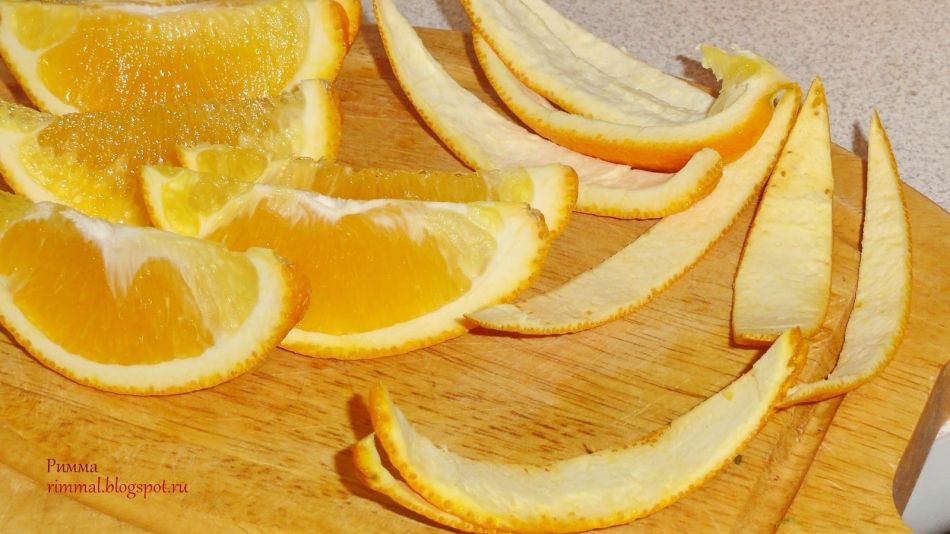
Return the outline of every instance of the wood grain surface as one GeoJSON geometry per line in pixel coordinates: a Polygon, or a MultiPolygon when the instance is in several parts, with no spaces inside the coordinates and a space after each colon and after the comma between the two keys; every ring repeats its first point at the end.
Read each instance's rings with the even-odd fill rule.
{"type": "MultiPolygon", "coordinates": [[[[435,442],[471,458],[542,464],[626,442],[666,424],[740,376],[762,352],[733,345],[729,337],[732,285],[739,254],[754,209],[750,207],[735,226],[690,273],[642,310],[602,327],[572,335],[541,337],[510,336],[479,330],[428,349],[385,359],[349,362],[313,359],[278,350],[248,374],[209,390],[162,398],[141,398],[104,393],[74,383],[41,366],[0,329],[0,532],[437,532],[443,529],[358,484],[348,447],[371,431],[365,396],[381,380],[416,427],[435,442]],[[188,493],[79,493],[57,490],[62,484],[107,482],[185,484],[188,493]],[[52,462],[95,467],[95,473],[58,471],[52,462]]],[[[948,358],[946,334],[950,216],[908,188],[915,257],[913,309],[907,337],[896,360],[880,378],[846,397],[792,408],[776,414],[734,462],[686,498],[646,518],[606,532],[771,532],[775,530],[889,532],[905,530],[896,510],[905,503],[934,434],[950,409],[949,376],[939,374],[948,358]]],[[[366,26],[350,53],[337,83],[345,116],[342,162],[361,167],[464,169],[416,116],[393,78],[374,26],[366,26]]],[[[816,380],[833,367],[856,283],[863,176],[862,161],[837,147],[834,153],[836,183],[833,293],[827,322],[813,341],[806,376],[816,380]]],[[[643,233],[653,223],[575,215],[565,233],[555,242],[542,274],[527,295],[550,289],[605,259],[643,233]]],[[[452,76],[492,105],[502,108],[478,73],[467,35],[422,29],[423,40],[452,76]]],[[[9,98],[24,100],[5,72],[9,98]]]]}

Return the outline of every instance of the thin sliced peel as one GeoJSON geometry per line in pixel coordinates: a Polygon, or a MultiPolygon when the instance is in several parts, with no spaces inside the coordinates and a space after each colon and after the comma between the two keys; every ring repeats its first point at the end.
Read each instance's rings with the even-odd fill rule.
{"type": "Polygon", "coordinates": [[[722,179],[714,191],[685,211],[667,217],[659,221],[640,237],[601,264],[548,292],[523,301],[490,307],[468,315],[474,321],[485,328],[531,334],[553,334],[580,331],[610,322],[643,306],[687,273],[730,228],[759,191],[770,173],[794,120],[801,95],[796,87],[781,96],[770,124],[757,143],[739,159],[725,166],[722,179]]]}
{"type": "MultiPolygon", "coordinates": [[[[713,476],[736,456],[764,425],[800,372],[808,349],[797,328],[780,337],[749,371],[730,385],[659,430],[629,444],[542,466],[495,463],[464,458],[432,443],[412,427],[381,384],[371,390],[369,408],[375,434],[391,462],[413,492],[447,514],[480,527],[515,532],[576,532],[626,523],[668,506],[713,476]]],[[[356,464],[368,479],[380,469],[378,459],[366,451],[372,444],[372,435],[356,447],[356,464]]],[[[409,497],[392,492],[397,500],[409,497]]],[[[456,523],[451,526],[461,528],[465,525],[456,523]]]]}
{"type": "Polygon", "coordinates": [[[571,167],[578,173],[578,196],[575,211],[625,218],[659,218],[684,209],[709,192],[721,177],[721,164],[715,151],[697,148],[690,164],[677,173],[658,173],[630,168],[582,155],[550,142],[528,131],[504,117],[454,81],[430,55],[410,25],[389,0],[378,0],[374,4],[383,44],[397,79],[418,113],[442,141],[468,166],[475,169],[493,169],[542,165],[557,162],[571,167]]]}
{"type": "Polygon", "coordinates": [[[568,224],[577,196],[577,174],[572,168],[559,164],[466,172],[393,170],[376,168],[354,169],[330,161],[307,158],[285,158],[276,160],[259,150],[216,145],[179,148],[179,155],[184,168],[231,177],[242,180],[285,186],[340,198],[363,200],[382,198],[450,202],[498,201],[527,203],[541,212],[552,236],[558,236],[568,224]]]}
{"type": "Polygon", "coordinates": [[[550,31],[568,47],[573,54],[603,72],[608,73],[616,82],[647,93],[660,100],[681,108],[703,113],[709,109],[714,99],[708,92],[677,77],[671,76],[657,68],[636,58],[596,37],[558,12],[542,0],[522,0],[525,6],[541,19],[550,31]]]}
{"type": "MultiPolygon", "coordinates": [[[[704,148],[716,149],[726,163],[735,160],[753,145],[769,123],[776,94],[795,85],[776,67],[752,52],[738,50],[732,54],[703,44],[704,63],[722,82],[722,89],[704,119],[665,125],[638,126],[589,118],[568,113],[554,107],[535,94],[531,94],[523,84],[514,84],[515,75],[501,76],[501,67],[490,69],[482,62],[489,80],[507,107],[535,132],[559,145],[596,158],[660,172],[673,172],[682,168],[696,152],[704,148]]],[[[486,54],[479,54],[481,62],[486,54]]]]}
{"type": "Polygon", "coordinates": [[[790,327],[799,326],[804,337],[811,338],[824,322],[830,300],[833,232],[832,205],[834,178],[832,172],[830,127],[826,99],[820,79],[816,79],[808,93],[759,204],[743,250],[735,281],[732,323],[734,339],[740,343],[770,343],[790,327]]]}
{"type": "Polygon", "coordinates": [[[237,254],[216,243],[181,236],[151,228],[115,225],[85,216],[61,204],[37,203],[0,191],[0,321],[16,340],[42,364],[77,382],[103,390],[140,395],[159,395],[181,393],[214,386],[241,374],[263,360],[306,311],[309,292],[305,277],[271,251],[260,248],[237,254]]]}
{"type": "Polygon", "coordinates": [[[846,393],[868,382],[881,373],[893,358],[901,344],[909,315],[912,279],[912,247],[908,214],[901,187],[901,181],[888,137],[875,111],[872,119],[869,135],[866,195],[857,288],[854,305],[845,329],[844,342],[836,366],[825,380],[796,385],[782,403],[782,407],[829,398],[846,393]]]}
{"type": "Polygon", "coordinates": [[[478,202],[469,204],[382,199],[363,201],[340,199],[289,188],[240,181],[168,166],[147,166],[142,169],[145,197],[156,226],[184,234],[222,242],[236,251],[258,246],[270,248],[299,268],[311,282],[311,303],[306,315],[280,344],[284,348],[307,355],[343,359],[369,358],[403,353],[459,336],[473,326],[463,315],[489,304],[511,300],[527,288],[538,275],[551,241],[541,214],[525,204],[478,202]]]}
{"type": "Polygon", "coordinates": [[[138,169],[142,165],[176,161],[175,148],[179,144],[223,143],[271,150],[279,156],[335,157],[340,142],[342,122],[337,94],[329,82],[322,80],[305,80],[289,91],[273,97],[141,107],[126,110],[52,115],[7,102],[0,102],[0,171],[8,185],[17,193],[37,202],[48,201],[66,204],[88,215],[132,225],[146,225],[149,221],[140,191],[138,169]]]}
{"type": "Polygon", "coordinates": [[[573,24],[541,1],[533,2],[534,10],[521,0],[461,0],[472,22],[474,30],[490,44],[505,65],[522,83],[569,113],[616,123],[643,126],[667,125],[703,119],[713,99],[706,95],[706,108],[697,110],[679,106],[671,102],[690,99],[700,90],[681,80],[635,60],[574,26],[573,33],[567,24],[573,24]],[[613,50],[609,57],[631,70],[639,66],[634,75],[634,85],[628,85],[616,76],[602,56],[600,69],[578,55],[575,49],[594,41],[596,51],[602,53],[613,50]],[[577,39],[573,47],[559,36],[552,27],[561,29],[561,36],[577,39]],[[544,12],[549,20],[543,19],[536,10],[544,12]]]}

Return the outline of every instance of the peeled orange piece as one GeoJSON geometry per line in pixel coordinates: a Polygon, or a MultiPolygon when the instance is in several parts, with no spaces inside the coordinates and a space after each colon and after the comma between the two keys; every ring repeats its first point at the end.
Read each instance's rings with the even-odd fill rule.
{"type": "Polygon", "coordinates": [[[703,119],[712,103],[710,95],[697,96],[704,92],[682,80],[636,60],[585,32],[540,0],[528,3],[517,0],[462,0],[463,5],[472,21],[474,30],[489,43],[506,67],[525,85],[566,111],[587,117],[624,124],[643,126],[666,125],[703,119]],[[696,101],[705,103],[705,107],[697,109],[696,101]]]}
{"type": "Polygon", "coordinates": [[[589,157],[549,142],[507,119],[456,83],[429,54],[411,26],[389,0],[377,0],[374,5],[384,47],[398,81],[415,108],[438,137],[468,166],[475,169],[490,169],[537,166],[555,162],[572,167],[578,173],[578,195],[575,211],[624,218],[659,218],[682,210],[709,193],[721,177],[721,161],[716,151],[697,149],[689,164],[677,173],[659,173],[634,169],[589,157]]]}
{"type": "Polygon", "coordinates": [[[287,158],[274,160],[270,155],[254,149],[204,145],[180,148],[179,153],[184,167],[243,180],[291,187],[335,197],[362,200],[384,198],[452,202],[498,201],[528,203],[541,212],[552,236],[559,235],[567,225],[577,196],[577,176],[574,170],[564,165],[556,164],[533,167],[463,172],[395,170],[374,168],[354,169],[330,161],[305,158],[287,158]]]}
{"type": "Polygon", "coordinates": [[[685,211],[671,215],[659,221],[636,240],[596,267],[579,275],[553,290],[522,301],[495,306],[467,315],[481,326],[492,329],[533,334],[553,334],[580,331],[607,323],[642,307],[688,272],[732,226],[741,212],[759,192],[769,175],[795,118],[801,95],[794,87],[781,96],[770,124],[757,143],[739,159],[724,167],[722,179],[714,191],[685,211]]]}
{"type": "Polygon", "coordinates": [[[854,305],[845,328],[844,342],[836,366],[825,380],[795,386],[782,403],[783,407],[803,402],[818,401],[846,393],[868,382],[881,373],[893,358],[901,344],[910,312],[912,276],[912,247],[908,215],[901,188],[901,181],[890,143],[876,111],[872,118],[869,135],[866,195],[857,288],[854,305]]]}
{"type": "Polygon", "coordinates": [[[383,199],[367,201],[345,200],[289,188],[239,181],[173,167],[153,166],[142,168],[146,199],[157,227],[220,242],[237,251],[257,246],[270,248],[299,267],[312,283],[311,305],[306,315],[280,344],[285,348],[308,355],[349,359],[391,355],[425,347],[465,333],[473,325],[463,319],[464,314],[493,303],[510,300],[529,286],[538,274],[549,245],[549,234],[539,213],[525,204],[479,202],[470,204],[383,199]]]}
{"type": "Polygon", "coordinates": [[[555,108],[521,84],[513,74],[503,75],[499,72],[507,69],[500,60],[498,68],[484,63],[486,45],[478,57],[491,84],[510,110],[529,127],[547,139],[577,152],[605,160],[662,172],[671,172],[681,169],[701,148],[715,149],[727,163],[735,160],[755,143],[770,121],[774,98],[778,93],[795,85],[779,69],[752,52],[741,51],[731,54],[710,46],[702,46],[704,64],[723,82],[720,94],[704,117],[697,120],[641,126],[575,115],[555,108]]]}
{"type": "Polygon", "coordinates": [[[154,229],[116,225],[88,217],[59,204],[33,202],[0,191],[0,321],[17,341],[43,364],[77,382],[108,391],[144,395],[180,393],[213,386],[241,374],[260,362],[302,316],[308,304],[307,279],[269,250],[255,249],[239,254],[217,244],[154,229]]]}
{"type": "Polygon", "coordinates": [[[0,53],[32,101],[43,111],[59,114],[80,111],[117,110],[133,106],[271,96],[283,92],[302,80],[316,78],[335,79],[355,32],[349,18],[354,16],[357,31],[361,14],[359,3],[349,0],[341,5],[331,0],[202,0],[187,2],[90,1],[80,2],[15,1],[5,0],[0,3],[0,53]]]}
{"type": "MultiPolygon", "coordinates": [[[[459,529],[469,524],[486,529],[515,532],[575,532],[627,523],[671,504],[699,486],[734,459],[764,425],[801,371],[807,351],[797,328],[785,334],[744,374],[723,390],[676,419],[667,426],[629,444],[541,466],[470,460],[436,445],[414,429],[381,384],[371,390],[369,406],[374,432],[354,448],[355,463],[365,478],[372,480],[381,468],[373,437],[378,438],[390,461],[408,485],[376,484],[377,488],[393,489],[397,503],[411,498],[404,493],[410,490],[439,511],[459,519],[449,525],[459,529]]],[[[425,505],[417,507],[429,518],[442,522],[439,513],[425,513],[425,505]]]]}
{"type": "Polygon", "coordinates": [[[88,215],[133,225],[149,224],[139,185],[138,169],[141,165],[176,161],[176,145],[205,142],[232,144],[268,149],[282,156],[335,157],[341,134],[341,114],[336,94],[327,81],[305,80],[291,90],[275,97],[143,107],[128,110],[68,114],[60,116],[42,113],[13,103],[0,102],[0,169],[6,182],[14,191],[35,201],[53,201],[68,205],[88,215]]]}
{"type": "Polygon", "coordinates": [[[789,327],[800,326],[804,337],[809,338],[816,333],[824,321],[831,293],[832,244],[833,238],[832,203],[834,180],[832,172],[830,126],[824,90],[820,80],[816,79],[807,95],[759,204],[743,250],[735,281],[732,325],[735,341],[742,343],[770,343],[789,327]]]}

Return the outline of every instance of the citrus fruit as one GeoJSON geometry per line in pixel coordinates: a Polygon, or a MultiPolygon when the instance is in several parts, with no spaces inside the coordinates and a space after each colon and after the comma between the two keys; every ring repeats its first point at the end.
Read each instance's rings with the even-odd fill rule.
{"type": "Polygon", "coordinates": [[[827,312],[831,291],[832,245],[833,235],[832,204],[834,181],[832,170],[830,125],[824,91],[820,80],[816,79],[808,93],[759,203],[744,246],[734,285],[734,304],[732,314],[733,338],[740,343],[770,343],[788,328],[799,325],[805,338],[811,338],[821,326],[827,312]]]}
{"type": "MultiPolygon", "coordinates": [[[[753,145],[771,120],[774,96],[794,85],[781,71],[760,56],[748,51],[737,51],[731,54],[710,46],[702,46],[705,64],[723,82],[720,94],[702,119],[663,124],[634,125],[571,114],[556,108],[526,87],[504,66],[490,46],[484,45],[477,48],[477,55],[491,85],[510,110],[534,131],[557,144],[583,154],[644,169],[665,172],[679,171],[700,149],[711,148],[717,151],[727,163],[735,160],[753,145]]],[[[477,41],[483,37],[477,31],[472,34],[477,41]]]]}
{"type": "Polygon", "coordinates": [[[63,205],[34,202],[0,191],[0,321],[17,341],[44,365],[77,382],[108,391],[144,395],[180,393],[210,387],[241,374],[260,362],[303,315],[309,298],[306,278],[269,250],[255,249],[238,254],[219,244],[153,229],[114,225],[100,219],[89,218],[63,205]]]}
{"type": "MultiPolygon", "coordinates": [[[[417,431],[395,405],[382,383],[371,390],[369,408],[374,432],[355,446],[354,460],[364,478],[371,479],[383,468],[371,451],[377,438],[406,485],[388,486],[402,493],[412,491],[436,510],[482,528],[508,532],[574,532],[627,523],[668,506],[702,484],[731,461],[762,428],[801,371],[808,352],[797,328],[780,337],[748,372],[665,427],[628,444],[540,466],[471,460],[438,446],[417,431]]],[[[439,514],[425,513],[426,507],[420,503],[424,515],[439,521],[439,514]]]]}
{"type": "Polygon", "coordinates": [[[377,0],[374,5],[384,47],[398,81],[414,107],[436,135],[468,166],[475,169],[488,169],[535,166],[556,162],[572,167],[578,173],[578,195],[575,211],[624,218],[659,218],[684,209],[709,192],[722,176],[719,155],[712,150],[698,150],[690,163],[677,173],[659,173],[630,168],[589,157],[549,142],[507,119],[455,82],[430,55],[411,26],[389,0],[377,0]]]}
{"type": "Polygon", "coordinates": [[[462,316],[491,303],[509,300],[528,287],[538,275],[550,242],[541,214],[525,204],[480,202],[467,204],[384,199],[365,201],[339,199],[295,189],[241,181],[164,166],[143,167],[145,197],[157,227],[221,242],[238,252],[254,246],[270,248],[296,265],[310,280],[312,291],[308,313],[281,343],[282,347],[308,355],[349,359],[392,355],[428,346],[465,333],[471,326],[462,316]]]}
{"type": "Polygon", "coordinates": [[[857,287],[854,305],[845,328],[844,340],[837,364],[827,378],[816,382],[796,385],[782,403],[783,407],[803,402],[817,401],[846,393],[868,382],[881,373],[893,358],[901,344],[909,317],[912,280],[912,246],[908,214],[901,187],[901,181],[891,146],[876,111],[873,116],[869,133],[866,194],[857,287]]]}
{"type": "Polygon", "coordinates": [[[250,149],[203,145],[180,148],[179,153],[184,167],[202,172],[222,175],[238,179],[291,187],[335,197],[362,200],[385,198],[451,202],[499,201],[528,203],[541,212],[552,236],[559,235],[567,225],[577,196],[577,176],[572,168],[559,164],[469,172],[425,171],[396,170],[376,168],[354,169],[330,161],[305,158],[288,158],[275,160],[258,150],[250,149]]]}
{"type": "Polygon", "coordinates": [[[702,90],[627,55],[588,34],[539,0],[530,6],[520,0],[463,0],[463,5],[473,23],[474,31],[489,43],[506,67],[525,85],[567,112],[618,123],[642,126],[666,125],[702,119],[713,102],[709,95],[699,99],[706,104],[705,108],[688,107],[702,90]],[[599,56],[600,68],[578,54],[587,51],[586,57],[599,56]],[[617,69],[621,69],[626,78],[618,78],[617,69]],[[538,10],[546,15],[543,19],[538,10]]]}
{"type": "Polygon", "coordinates": [[[145,163],[176,162],[176,145],[208,142],[263,147],[283,156],[334,157],[340,140],[341,118],[338,100],[328,81],[305,80],[289,91],[274,97],[140,107],[128,110],[78,113],[55,116],[11,103],[0,102],[0,169],[6,182],[14,191],[35,201],[52,201],[66,204],[88,215],[133,225],[145,225],[149,220],[140,195],[138,168],[145,163]]]}
{"type": "MultiPolygon", "coordinates": [[[[121,1],[52,2],[31,0],[0,2],[0,54],[38,109],[57,114],[81,111],[114,110],[143,105],[270,96],[281,93],[302,80],[315,78],[334,79],[346,54],[351,30],[345,8],[331,0],[214,0],[153,2],[121,1]]],[[[344,4],[358,17],[358,4],[350,1],[344,4]]]]}
{"type": "Polygon", "coordinates": [[[724,167],[722,180],[713,192],[686,210],[669,216],[659,221],[630,244],[602,263],[550,291],[522,301],[495,306],[467,315],[481,326],[497,330],[536,334],[550,334],[580,331],[607,323],[640,308],[670,286],[692,268],[732,226],[741,212],[758,194],[768,177],[794,120],[801,96],[796,86],[781,96],[769,126],[756,144],[740,158],[724,167]]]}

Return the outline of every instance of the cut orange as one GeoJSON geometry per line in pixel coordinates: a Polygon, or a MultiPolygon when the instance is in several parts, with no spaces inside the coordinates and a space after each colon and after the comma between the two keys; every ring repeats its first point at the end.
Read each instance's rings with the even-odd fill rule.
{"type": "Polygon", "coordinates": [[[467,204],[384,199],[365,201],[339,199],[294,189],[240,181],[166,166],[143,167],[145,197],[157,227],[221,242],[238,251],[257,246],[270,248],[299,267],[307,275],[312,287],[311,305],[306,315],[281,343],[282,347],[308,355],[346,359],[385,356],[422,348],[462,334],[472,327],[462,316],[491,303],[508,301],[528,287],[538,275],[550,242],[541,214],[525,204],[480,202],[467,204]]]}
{"type": "Polygon", "coordinates": [[[525,85],[568,112],[612,122],[641,126],[666,125],[702,119],[713,102],[711,97],[684,81],[636,60],[588,34],[539,0],[529,4],[520,0],[463,0],[462,4],[473,22],[474,31],[487,40],[508,69],[525,85]],[[697,110],[696,100],[706,104],[697,110]]]}
{"type": "Polygon", "coordinates": [[[226,176],[242,180],[291,187],[335,197],[362,200],[384,198],[452,202],[494,201],[527,203],[542,213],[552,237],[560,234],[568,223],[577,195],[577,174],[569,167],[558,164],[524,168],[514,168],[473,172],[417,171],[370,168],[357,170],[328,161],[305,158],[289,158],[273,161],[270,155],[255,149],[203,145],[179,148],[179,153],[183,166],[193,170],[226,176]]]}
{"type": "Polygon", "coordinates": [[[795,386],[782,403],[783,407],[805,402],[818,401],[846,393],[870,381],[882,372],[895,355],[902,342],[910,312],[912,277],[912,246],[908,214],[901,187],[901,181],[890,142],[876,112],[872,118],[869,135],[866,195],[857,288],[854,305],[846,325],[844,340],[837,364],[828,377],[819,381],[795,386]]]}
{"type": "Polygon", "coordinates": [[[771,171],[795,118],[801,96],[796,87],[782,95],[769,126],[754,147],[737,160],[724,167],[722,180],[713,192],[686,210],[662,219],[629,245],[596,267],[577,276],[559,287],[526,300],[486,308],[467,316],[485,328],[533,334],[553,334],[580,331],[610,322],[643,306],[670,286],[694,267],[736,221],[742,211],[760,191],[771,171]]]}
{"type": "Polygon", "coordinates": [[[679,170],[702,148],[715,149],[727,163],[736,160],[755,143],[770,121],[774,98],[778,93],[795,85],[779,69],[752,52],[741,51],[731,54],[710,46],[702,46],[705,64],[723,82],[720,94],[703,118],[691,121],[641,126],[588,118],[557,109],[522,85],[513,83],[517,78],[509,72],[509,76],[498,76],[498,69],[484,63],[487,52],[479,53],[479,59],[491,84],[510,110],[532,129],[557,144],[586,155],[639,168],[667,172],[679,170]]]}
{"type": "Polygon", "coordinates": [[[132,225],[147,225],[149,221],[141,196],[137,169],[144,164],[176,161],[176,145],[209,142],[265,148],[283,156],[334,157],[340,142],[341,120],[338,98],[327,81],[307,80],[282,95],[256,99],[141,107],[132,110],[80,113],[55,116],[11,103],[0,103],[0,172],[14,191],[35,201],[53,201],[68,205],[86,214],[132,225]]]}
{"type": "Polygon", "coordinates": [[[88,218],[62,204],[36,203],[0,191],[0,321],[26,350],[47,366],[77,382],[108,391],[144,395],[180,393],[210,387],[237,376],[261,361],[303,315],[308,301],[307,280],[270,250],[256,249],[237,254],[218,244],[153,229],[113,225],[99,219],[88,218]]]}
{"type": "Polygon", "coordinates": [[[58,114],[80,111],[115,110],[141,105],[168,104],[176,102],[254,98],[279,94],[302,80],[316,78],[335,79],[346,53],[348,40],[356,36],[348,17],[356,17],[357,30],[360,16],[359,3],[348,0],[342,6],[331,0],[202,0],[190,2],[88,1],[84,2],[4,1],[0,3],[0,52],[22,87],[41,110],[58,114]]]}
{"type": "Polygon", "coordinates": [[[645,171],[588,157],[545,140],[507,119],[455,82],[430,55],[409,23],[389,0],[377,0],[374,5],[384,47],[398,81],[415,108],[438,137],[468,166],[475,169],[489,169],[536,166],[556,162],[572,167],[578,173],[578,195],[575,211],[624,218],[659,218],[681,211],[708,193],[721,177],[721,158],[712,150],[698,150],[689,164],[675,174],[645,171]]]}
{"type": "Polygon", "coordinates": [[[769,344],[790,327],[799,326],[805,339],[810,338],[818,331],[825,319],[831,293],[832,244],[833,238],[832,202],[834,186],[832,170],[830,126],[825,95],[820,79],[816,79],[807,95],[759,204],[745,243],[735,280],[732,319],[733,338],[739,343],[769,344]]]}
{"type": "Polygon", "coordinates": [[[399,502],[408,501],[411,509],[458,529],[467,525],[507,532],[544,533],[576,532],[627,523],[670,505],[705,482],[732,460],[765,424],[800,372],[808,352],[797,328],[780,337],[745,375],[663,428],[626,445],[587,454],[542,466],[471,460],[436,445],[412,427],[381,384],[371,390],[369,406],[375,436],[407,485],[387,483],[372,434],[358,443],[354,450],[354,461],[364,477],[399,502]]]}

